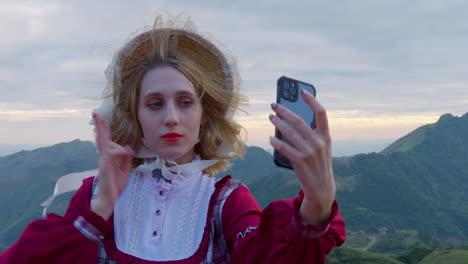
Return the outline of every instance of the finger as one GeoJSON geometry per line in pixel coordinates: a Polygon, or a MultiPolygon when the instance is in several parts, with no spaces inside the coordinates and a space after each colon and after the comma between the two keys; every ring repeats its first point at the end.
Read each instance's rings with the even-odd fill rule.
{"type": "Polygon", "coordinates": [[[121,169],[122,170],[126,172],[130,171],[131,167],[132,160],[134,155],[129,151],[132,151],[133,152],[129,146],[124,146],[124,148],[127,152],[127,154],[122,156],[120,167],[121,169]]]}
{"type": "Polygon", "coordinates": [[[97,113],[93,113],[93,117],[95,121],[96,137],[96,145],[98,149],[99,152],[101,152],[102,147],[103,143],[102,136],[102,123],[100,117],[97,113]]]}
{"type": "Polygon", "coordinates": [[[112,141],[111,132],[110,126],[107,120],[101,119],[101,124],[102,124],[101,128],[102,136],[103,140],[108,141],[112,141]]]}
{"type": "MultiPolygon", "coordinates": [[[[304,119],[286,107],[280,104],[272,104],[272,108],[278,116],[289,123],[292,127],[296,129],[297,131],[304,139],[309,140],[313,140],[313,135],[312,135],[314,131],[310,126],[310,124],[307,124],[304,119]]],[[[312,111],[310,114],[313,115],[312,111]]]]}
{"type": "MultiPolygon", "coordinates": [[[[270,137],[270,143],[274,149],[287,158],[291,163],[296,175],[300,182],[303,189],[317,189],[316,185],[317,186],[322,186],[323,180],[321,176],[326,176],[321,173],[315,174],[310,174],[311,167],[321,167],[315,162],[311,162],[309,158],[315,154],[309,153],[301,153],[297,151],[287,143],[275,137],[270,137]],[[297,173],[302,172],[304,173],[297,173]]],[[[325,181],[329,182],[329,179],[325,179],[325,181]]],[[[330,180],[333,181],[333,179],[330,180]]]]}
{"type": "Polygon", "coordinates": [[[270,120],[286,139],[290,141],[293,146],[300,151],[304,151],[306,148],[306,141],[302,135],[292,127],[284,120],[277,116],[271,115],[269,116],[270,120]]]}
{"type": "Polygon", "coordinates": [[[108,141],[107,144],[106,149],[107,147],[107,153],[112,156],[117,156],[125,154],[125,155],[128,154],[134,155],[133,149],[132,151],[131,148],[127,146],[124,147],[114,142],[110,141],[108,141]]]}
{"type": "Polygon", "coordinates": [[[315,114],[316,121],[316,125],[317,129],[322,131],[326,133],[329,133],[329,126],[328,121],[327,114],[325,109],[311,93],[304,89],[301,90],[301,95],[304,100],[309,106],[315,114]]]}
{"type": "Polygon", "coordinates": [[[134,154],[133,150],[128,147],[123,147],[113,142],[109,142],[105,148],[105,152],[100,156],[99,163],[102,168],[106,167],[110,165],[112,166],[117,165],[118,168],[126,172],[129,172],[134,154]]]}
{"type": "Polygon", "coordinates": [[[275,137],[270,137],[270,143],[274,149],[284,156],[292,163],[293,167],[295,167],[295,161],[300,159],[300,155],[299,157],[299,152],[291,146],[285,142],[275,137]]]}
{"type": "Polygon", "coordinates": [[[107,120],[102,119],[97,113],[93,113],[93,118],[95,119],[96,133],[96,143],[98,150],[98,152],[102,152],[107,143],[108,142],[112,140],[111,135],[111,131],[110,126],[107,120]]]}

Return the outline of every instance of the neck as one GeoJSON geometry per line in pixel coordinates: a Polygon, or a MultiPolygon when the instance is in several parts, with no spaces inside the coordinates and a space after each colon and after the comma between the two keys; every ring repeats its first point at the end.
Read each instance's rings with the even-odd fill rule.
{"type": "MultiPolygon", "coordinates": [[[[191,158],[183,157],[177,160],[174,161],[179,165],[185,164],[191,162],[195,159],[195,153],[194,153],[189,157],[191,158]]],[[[166,167],[172,167],[176,165],[166,161],[165,163],[166,167]]],[[[146,158],[147,162],[150,163],[156,160],[156,158],[146,158]]]]}

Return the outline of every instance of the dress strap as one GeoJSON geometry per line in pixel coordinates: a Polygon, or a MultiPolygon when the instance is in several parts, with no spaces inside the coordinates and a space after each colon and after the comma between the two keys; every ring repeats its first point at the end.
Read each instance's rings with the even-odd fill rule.
{"type": "Polygon", "coordinates": [[[219,180],[218,183],[223,182],[223,184],[218,188],[221,188],[219,192],[215,202],[212,206],[213,206],[213,214],[211,218],[211,226],[212,238],[213,238],[210,242],[210,246],[209,251],[211,251],[211,261],[205,263],[216,263],[214,264],[228,263],[230,257],[231,249],[227,248],[226,243],[224,236],[224,232],[223,228],[222,217],[223,207],[225,202],[229,196],[234,190],[242,185],[240,181],[231,179],[231,176],[226,176],[219,180]]]}

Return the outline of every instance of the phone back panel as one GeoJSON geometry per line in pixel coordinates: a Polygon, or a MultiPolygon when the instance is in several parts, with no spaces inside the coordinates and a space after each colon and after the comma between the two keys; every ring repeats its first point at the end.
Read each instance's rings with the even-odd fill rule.
{"type": "MultiPolygon", "coordinates": [[[[315,116],[314,114],[306,102],[305,102],[300,94],[300,89],[305,89],[311,93],[316,97],[316,91],[314,86],[306,83],[283,76],[277,80],[277,98],[276,102],[286,107],[298,115],[311,127],[315,127],[315,116]]],[[[291,162],[285,157],[275,150],[274,153],[274,161],[276,165],[282,167],[292,169],[291,162]]],[[[275,136],[280,139],[290,144],[291,144],[287,138],[295,135],[284,135],[277,129],[275,129],[275,136]]]]}

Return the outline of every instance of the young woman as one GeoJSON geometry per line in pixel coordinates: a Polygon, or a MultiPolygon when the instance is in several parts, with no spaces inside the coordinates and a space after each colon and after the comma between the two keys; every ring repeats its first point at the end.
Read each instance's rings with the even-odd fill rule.
{"type": "Polygon", "coordinates": [[[294,171],[302,187],[299,197],[274,202],[262,210],[245,185],[227,176],[218,179],[213,176],[227,168],[230,160],[242,156],[245,148],[239,135],[240,127],[231,117],[243,99],[238,92],[239,78],[232,60],[208,39],[185,26],[181,27],[173,22],[163,25],[159,17],[153,28],[134,37],[118,51],[106,74],[109,80],[106,103],[92,114],[96,130],[96,144],[99,155],[99,175],[86,179],[71,201],[65,216],[50,214],[44,219],[33,221],[25,230],[18,241],[0,256],[1,263],[258,263],[323,263],[328,252],[345,241],[345,226],[335,201],[335,187],[331,158],[331,141],[325,109],[306,91],[300,94],[316,114],[316,128],[312,129],[299,117],[281,105],[271,104],[276,116],[271,115],[269,120],[292,142],[292,146],[275,138],[270,139],[271,145],[293,162],[294,171]]]}

